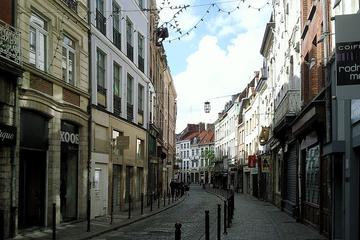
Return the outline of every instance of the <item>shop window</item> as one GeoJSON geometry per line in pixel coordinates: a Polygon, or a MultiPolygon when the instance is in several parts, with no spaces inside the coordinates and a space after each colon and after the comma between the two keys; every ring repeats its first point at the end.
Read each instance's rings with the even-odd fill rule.
{"type": "Polygon", "coordinates": [[[305,200],[310,203],[319,204],[319,182],[320,178],[319,159],[319,146],[314,146],[316,147],[311,148],[306,151],[306,167],[305,171],[306,171],[305,177],[306,193],[305,192],[306,197],[305,200]]]}

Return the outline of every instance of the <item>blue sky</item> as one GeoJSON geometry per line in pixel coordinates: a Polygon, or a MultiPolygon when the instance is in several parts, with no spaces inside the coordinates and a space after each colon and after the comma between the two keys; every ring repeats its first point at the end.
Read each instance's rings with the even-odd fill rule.
{"type": "MultiPolygon", "coordinates": [[[[170,36],[164,43],[167,57],[177,92],[178,111],[176,133],[180,132],[185,128],[187,123],[214,122],[218,114],[223,108],[225,103],[230,97],[219,98],[219,97],[234,94],[242,91],[248,82],[254,71],[259,70],[262,60],[259,52],[266,22],[270,19],[271,6],[266,4],[267,0],[223,0],[171,0],[170,5],[175,6],[186,4],[191,5],[176,18],[182,33],[186,33],[200,21],[199,25],[181,40],[167,41],[179,37],[178,33],[170,29],[170,36]],[[212,110],[206,115],[203,110],[205,101],[210,101],[212,110]],[[251,7],[264,7],[260,11],[251,7]],[[218,11],[218,5],[224,12],[218,11]],[[235,10],[229,14],[226,12],[235,10]]],[[[163,0],[157,0],[158,6],[166,6],[160,13],[160,22],[169,21],[176,10],[170,10],[167,6],[168,0],[162,5],[163,0]]]]}

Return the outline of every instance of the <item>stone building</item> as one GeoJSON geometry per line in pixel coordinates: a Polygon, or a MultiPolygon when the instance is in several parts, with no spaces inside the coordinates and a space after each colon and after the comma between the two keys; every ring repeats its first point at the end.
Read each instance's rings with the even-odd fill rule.
{"type": "Polygon", "coordinates": [[[23,67],[24,71],[19,86],[18,103],[19,111],[17,117],[19,134],[16,163],[16,182],[13,190],[17,192],[16,202],[17,210],[16,220],[18,229],[22,229],[37,226],[48,226],[52,224],[53,203],[56,207],[56,223],[85,218],[87,211],[89,158],[88,154],[89,86],[89,57],[88,34],[89,30],[88,19],[88,6],[86,0],[76,1],[42,1],[30,0],[17,2],[17,26],[22,33],[21,38],[23,67]]]}
{"type": "Polygon", "coordinates": [[[15,236],[16,225],[17,195],[17,169],[18,165],[16,144],[19,138],[18,109],[18,104],[17,97],[18,93],[17,86],[21,81],[22,71],[21,45],[20,41],[21,35],[16,23],[16,10],[11,0],[5,0],[1,2],[0,15],[0,217],[1,221],[0,226],[0,238],[6,238],[15,236]]]}

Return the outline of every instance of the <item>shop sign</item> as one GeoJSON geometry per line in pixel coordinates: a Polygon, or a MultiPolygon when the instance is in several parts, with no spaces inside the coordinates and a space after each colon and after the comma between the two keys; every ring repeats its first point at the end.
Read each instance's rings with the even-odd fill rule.
{"type": "Polygon", "coordinates": [[[116,143],[116,147],[121,150],[127,149],[129,148],[129,144],[130,140],[129,136],[118,136],[116,140],[117,140],[116,143]]]}
{"type": "Polygon", "coordinates": [[[248,167],[250,168],[254,168],[256,165],[256,155],[249,155],[248,158],[248,167]]]}
{"type": "Polygon", "coordinates": [[[0,124],[0,146],[12,146],[16,144],[16,129],[15,127],[6,125],[0,124]]]}
{"type": "Polygon", "coordinates": [[[355,99],[359,97],[360,87],[360,33],[358,30],[358,24],[360,21],[360,14],[350,14],[348,15],[339,15],[335,17],[335,25],[336,53],[336,85],[334,81],[334,85],[336,86],[336,96],[341,99],[355,99]]]}
{"type": "Polygon", "coordinates": [[[65,143],[78,145],[79,143],[79,134],[77,134],[65,131],[60,131],[60,136],[61,142],[64,142],[65,143]]]}

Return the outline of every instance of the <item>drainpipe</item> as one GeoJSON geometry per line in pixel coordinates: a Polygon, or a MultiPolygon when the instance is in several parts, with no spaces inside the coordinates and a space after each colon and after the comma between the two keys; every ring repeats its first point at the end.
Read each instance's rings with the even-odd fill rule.
{"type": "Polygon", "coordinates": [[[92,103],[92,72],[91,63],[92,59],[91,44],[91,0],[88,0],[88,25],[90,29],[88,31],[88,62],[89,66],[88,71],[88,89],[89,93],[88,112],[89,117],[88,120],[88,151],[87,172],[87,232],[90,232],[91,206],[91,166],[92,144],[92,137],[91,139],[92,131],[92,107],[91,109],[92,103]]]}
{"type": "MultiPolygon", "coordinates": [[[[19,140],[18,141],[20,135],[18,129],[16,132],[16,144],[11,149],[10,155],[11,167],[11,193],[10,198],[11,196],[10,219],[10,224],[9,235],[10,239],[15,237],[16,229],[16,182],[17,177],[16,166],[16,153],[19,140]]],[[[13,122],[13,126],[17,129],[19,109],[18,108],[19,104],[18,103],[18,85],[21,81],[21,77],[17,77],[17,80],[15,84],[14,101],[13,122]]],[[[15,1],[12,1],[12,23],[15,28],[16,26],[16,18],[17,20],[16,14],[17,0],[13,0],[15,1]]]]}

